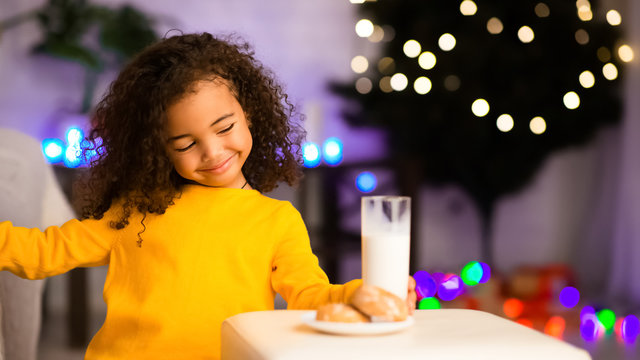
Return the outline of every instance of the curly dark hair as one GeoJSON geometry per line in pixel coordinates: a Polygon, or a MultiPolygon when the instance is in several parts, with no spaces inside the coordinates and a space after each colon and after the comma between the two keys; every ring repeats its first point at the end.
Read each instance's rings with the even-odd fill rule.
{"type": "Polygon", "coordinates": [[[272,72],[255,59],[252,47],[235,36],[215,37],[208,33],[171,36],[149,46],[140,53],[124,68],[95,109],[87,150],[96,151],[98,155],[91,163],[90,169],[78,188],[83,203],[81,217],[100,219],[117,200],[122,207],[120,219],[111,222],[112,228],[121,229],[128,225],[130,216],[135,209],[144,215],[148,213],[163,213],[181,193],[185,180],[177,174],[166,150],[167,135],[165,131],[167,120],[166,110],[192,90],[197,81],[214,79],[223,80],[229,85],[251,124],[250,131],[253,138],[252,150],[243,167],[243,174],[252,187],[261,192],[270,192],[282,181],[295,186],[302,174],[301,169],[300,144],[305,134],[300,124],[302,117],[290,102],[281,85],[277,83],[272,72]]]}

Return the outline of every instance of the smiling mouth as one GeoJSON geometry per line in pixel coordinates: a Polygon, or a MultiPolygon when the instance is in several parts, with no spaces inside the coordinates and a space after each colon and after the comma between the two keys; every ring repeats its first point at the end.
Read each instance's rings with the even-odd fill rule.
{"type": "Polygon", "coordinates": [[[200,169],[199,171],[206,172],[219,172],[220,170],[224,170],[231,161],[235,155],[235,154],[223,161],[223,162],[211,167],[207,168],[200,169]]]}

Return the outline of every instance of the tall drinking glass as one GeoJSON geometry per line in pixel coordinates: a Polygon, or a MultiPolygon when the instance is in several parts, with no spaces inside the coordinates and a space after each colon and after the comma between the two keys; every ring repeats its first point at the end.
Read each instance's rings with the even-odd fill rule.
{"type": "Polygon", "coordinates": [[[380,287],[404,299],[407,297],[409,269],[410,243],[410,223],[411,213],[410,198],[401,196],[362,196],[361,208],[362,260],[362,274],[364,284],[373,285],[380,287]]]}

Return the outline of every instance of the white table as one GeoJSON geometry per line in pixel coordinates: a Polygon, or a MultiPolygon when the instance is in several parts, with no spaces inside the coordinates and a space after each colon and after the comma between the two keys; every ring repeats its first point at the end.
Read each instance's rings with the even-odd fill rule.
{"type": "Polygon", "coordinates": [[[387,359],[490,360],[590,360],[589,354],[584,350],[511,321],[486,312],[461,309],[444,309],[440,310],[418,310],[414,315],[415,325],[396,333],[384,335],[348,336],[325,334],[312,329],[301,321],[301,317],[306,311],[279,310],[244,313],[229,318],[222,323],[222,360],[244,359],[251,360],[290,360],[387,359]]]}

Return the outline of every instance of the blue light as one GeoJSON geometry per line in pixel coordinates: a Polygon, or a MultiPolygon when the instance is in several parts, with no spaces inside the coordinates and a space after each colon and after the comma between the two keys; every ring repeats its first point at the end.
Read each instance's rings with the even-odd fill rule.
{"type": "Polygon", "coordinates": [[[415,288],[417,295],[421,298],[429,298],[435,296],[437,288],[436,280],[427,272],[422,270],[416,272],[413,277],[416,282],[416,288],[415,288]]]}
{"type": "Polygon", "coordinates": [[[623,339],[630,344],[634,343],[640,332],[640,322],[637,316],[633,315],[627,315],[622,322],[621,330],[623,339]]]}
{"type": "Polygon", "coordinates": [[[76,127],[71,127],[66,131],[66,136],[67,142],[70,146],[79,145],[80,143],[84,138],[84,134],[82,130],[80,128],[76,127]]]}
{"type": "Polygon", "coordinates": [[[318,145],[312,142],[307,142],[302,146],[303,160],[304,160],[303,165],[308,168],[312,168],[318,166],[321,160],[320,153],[320,149],[318,145]]]}
{"type": "Polygon", "coordinates": [[[82,162],[81,151],[78,145],[75,146],[71,145],[66,148],[64,157],[63,159],[64,165],[70,168],[75,168],[81,165],[82,162]]]}
{"type": "Polygon", "coordinates": [[[334,166],[339,164],[343,159],[343,147],[342,143],[339,139],[335,137],[331,137],[326,140],[323,145],[323,153],[325,161],[328,165],[334,166]]]}
{"type": "Polygon", "coordinates": [[[42,144],[43,150],[45,157],[49,163],[56,163],[62,161],[63,152],[64,148],[64,143],[59,139],[50,138],[43,140],[42,144]]]}
{"type": "Polygon", "coordinates": [[[377,179],[375,175],[370,172],[366,171],[359,174],[356,178],[356,186],[358,190],[364,193],[369,193],[375,190],[377,186],[377,179]]]}

